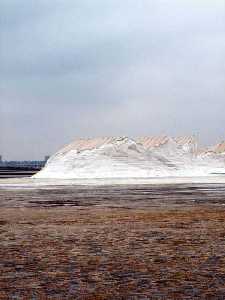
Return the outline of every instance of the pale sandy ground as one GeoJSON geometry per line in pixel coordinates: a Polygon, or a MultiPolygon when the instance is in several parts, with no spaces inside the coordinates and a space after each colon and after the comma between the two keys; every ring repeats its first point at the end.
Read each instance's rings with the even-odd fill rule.
{"type": "Polygon", "coordinates": [[[175,184],[186,184],[184,183],[193,184],[201,183],[204,184],[217,184],[225,183],[225,175],[215,176],[193,177],[167,177],[161,178],[157,177],[151,178],[114,178],[92,179],[40,179],[28,177],[26,178],[18,178],[0,179],[0,189],[4,189],[9,188],[11,189],[16,188],[39,188],[43,187],[45,188],[53,186],[68,186],[85,185],[89,186],[108,185],[137,185],[135,184],[142,185],[175,184]]]}

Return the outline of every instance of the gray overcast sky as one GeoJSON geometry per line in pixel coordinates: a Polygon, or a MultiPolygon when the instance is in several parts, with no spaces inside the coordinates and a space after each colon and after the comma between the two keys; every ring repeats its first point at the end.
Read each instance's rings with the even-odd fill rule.
{"type": "Polygon", "coordinates": [[[60,0],[0,0],[0,11],[0,152],[7,159],[41,159],[45,155],[53,153],[65,144],[80,136],[84,137],[108,135],[156,135],[160,134],[177,135],[199,134],[202,144],[216,143],[225,137],[225,0],[60,0]]]}

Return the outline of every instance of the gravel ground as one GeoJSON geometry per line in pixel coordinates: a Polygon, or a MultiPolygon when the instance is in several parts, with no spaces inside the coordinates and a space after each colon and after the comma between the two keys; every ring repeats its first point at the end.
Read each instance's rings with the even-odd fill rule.
{"type": "Polygon", "coordinates": [[[0,190],[0,299],[167,299],[225,299],[225,184],[180,184],[179,185],[105,186],[91,187],[79,186],[26,190],[0,190]]]}

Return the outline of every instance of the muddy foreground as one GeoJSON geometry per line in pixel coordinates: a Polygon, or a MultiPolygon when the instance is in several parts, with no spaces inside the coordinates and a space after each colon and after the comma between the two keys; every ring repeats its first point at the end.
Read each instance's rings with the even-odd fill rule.
{"type": "Polygon", "coordinates": [[[189,185],[147,186],[75,187],[35,190],[0,190],[0,299],[225,299],[225,185],[189,185]]]}

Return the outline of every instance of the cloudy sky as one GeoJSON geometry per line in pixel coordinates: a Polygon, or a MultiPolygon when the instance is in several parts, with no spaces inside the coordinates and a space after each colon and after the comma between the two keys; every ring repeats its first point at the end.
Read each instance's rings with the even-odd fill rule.
{"type": "Polygon", "coordinates": [[[61,0],[0,0],[0,152],[7,159],[41,159],[45,155],[53,153],[65,144],[80,136],[84,137],[118,135],[184,135],[195,134],[199,136],[203,144],[215,143],[225,138],[225,0],[61,0]]]}

